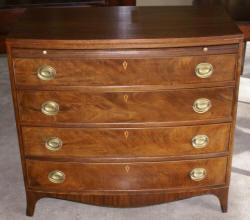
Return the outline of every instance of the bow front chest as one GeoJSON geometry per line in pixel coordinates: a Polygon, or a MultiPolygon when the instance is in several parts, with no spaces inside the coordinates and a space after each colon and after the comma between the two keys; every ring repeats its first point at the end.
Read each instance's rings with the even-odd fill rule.
{"type": "Polygon", "coordinates": [[[7,39],[7,46],[12,90],[27,199],[27,215],[33,215],[36,201],[44,196],[112,207],[135,207],[167,202],[204,194],[214,194],[219,198],[223,212],[227,210],[228,189],[229,185],[239,81],[242,63],[243,36],[221,7],[120,7],[96,8],[69,8],[31,9],[26,12],[7,39]]]}

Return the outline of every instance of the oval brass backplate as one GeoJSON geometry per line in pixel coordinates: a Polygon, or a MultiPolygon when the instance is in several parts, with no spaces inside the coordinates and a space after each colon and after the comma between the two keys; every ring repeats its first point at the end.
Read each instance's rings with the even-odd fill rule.
{"type": "Polygon", "coordinates": [[[66,177],[64,173],[62,171],[58,170],[55,170],[51,171],[48,175],[49,182],[50,181],[53,183],[58,183],[56,184],[60,183],[64,182],[64,181],[66,177]]]}
{"type": "Polygon", "coordinates": [[[208,63],[201,63],[197,65],[195,69],[196,76],[200,78],[206,78],[210,77],[213,73],[213,68],[212,64],[208,63]]]}
{"type": "Polygon", "coordinates": [[[54,79],[56,75],[56,71],[53,67],[46,65],[42,65],[44,66],[40,66],[37,71],[37,74],[38,78],[42,80],[47,81],[54,79]]]}
{"type": "Polygon", "coordinates": [[[48,138],[47,138],[45,142],[45,146],[48,150],[55,151],[59,150],[62,146],[62,142],[60,138],[56,137],[50,137],[48,138]]]}
{"type": "Polygon", "coordinates": [[[204,113],[208,111],[212,106],[211,101],[209,99],[205,98],[200,98],[196,100],[195,101],[193,104],[193,110],[198,113],[204,113]]]}
{"type": "Polygon", "coordinates": [[[194,181],[199,181],[203,180],[206,176],[206,174],[207,174],[205,169],[203,168],[197,168],[193,169],[190,173],[190,178],[194,181]]]}
{"type": "Polygon", "coordinates": [[[203,148],[204,148],[208,145],[209,141],[209,139],[207,135],[197,135],[193,137],[192,140],[192,145],[193,147],[198,149],[203,148]]]}
{"type": "Polygon", "coordinates": [[[56,102],[52,101],[47,101],[43,103],[41,107],[42,114],[43,112],[46,115],[52,116],[57,114],[59,110],[59,106],[56,102]]]}

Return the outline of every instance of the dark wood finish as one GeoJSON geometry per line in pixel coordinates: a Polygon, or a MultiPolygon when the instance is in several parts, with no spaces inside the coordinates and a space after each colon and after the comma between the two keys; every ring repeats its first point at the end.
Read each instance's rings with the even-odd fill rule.
{"type": "Polygon", "coordinates": [[[6,53],[5,42],[6,37],[9,32],[11,28],[18,20],[20,16],[24,13],[25,9],[21,8],[17,9],[0,9],[0,53],[6,53]]]}
{"type": "Polygon", "coordinates": [[[12,51],[12,57],[15,58],[62,58],[66,59],[70,58],[65,54],[69,54],[71,58],[84,58],[82,59],[90,58],[94,58],[98,59],[106,57],[111,58],[121,59],[125,57],[128,58],[156,58],[173,57],[186,56],[184,55],[195,56],[199,55],[204,56],[208,55],[231,54],[238,54],[239,44],[226,44],[224,45],[205,46],[187,47],[185,48],[179,47],[156,49],[157,48],[151,49],[141,49],[125,50],[127,49],[119,50],[121,49],[113,50],[74,50],[66,49],[68,50],[56,49],[52,49],[46,50],[47,54],[44,54],[42,49],[35,49],[13,48],[12,51]],[[207,48],[206,52],[203,48],[207,48]]]}
{"type": "Polygon", "coordinates": [[[196,187],[218,185],[225,185],[225,177],[227,157],[223,157],[221,158],[214,158],[198,160],[162,162],[140,163],[84,163],[71,163],[49,162],[31,160],[27,160],[27,170],[29,182],[29,188],[36,189],[59,191],[79,191],[92,190],[96,191],[107,190],[115,190],[119,191],[128,190],[156,190],[174,188],[196,187]],[[207,173],[206,177],[200,181],[194,181],[190,179],[189,174],[195,167],[201,167],[206,169],[207,173]],[[66,177],[63,183],[57,184],[50,182],[48,178],[48,173],[54,170],[59,170],[63,172],[66,177]]]}
{"type": "Polygon", "coordinates": [[[75,1],[69,0],[30,0],[26,1],[22,0],[8,0],[6,1],[0,1],[0,53],[5,53],[6,51],[5,44],[5,40],[7,35],[12,27],[16,24],[18,20],[27,8],[37,8],[46,7],[44,8],[53,7],[80,7],[103,6],[135,6],[136,2],[135,0],[73,0],[75,1]]]}
{"type": "Polygon", "coordinates": [[[135,6],[136,4],[136,0],[106,0],[106,5],[113,6],[135,6]]]}
{"type": "Polygon", "coordinates": [[[133,7],[115,8],[117,7],[97,8],[83,8],[57,9],[53,8],[28,10],[26,14],[22,18],[21,22],[17,24],[8,37],[8,42],[17,47],[33,48],[75,49],[136,48],[195,46],[221,45],[221,43],[226,44],[238,43],[242,36],[237,26],[233,24],[231,19],[221,7],[214,7],[211,11],[206,8],[182,7],[133,7]],[[125,31],[124,27],[130,27],[130,29],[125,31]],[[72,13],[75,20],[72,23],[72,13]],[[122,14],[119,19],[117,14],[122,14]],[[54,23],[52,28],[49,23],[54,23]],[[42,16],[46,12],[46,17],[42,16]],[[37,21],[40,25],[35,25],[37,21]],[[97,29],[91,27],[99,27],[97,29]],[[84,20],[89,22],[82,22],[84,20]],[[41,32],[40,30],[47,30],[41,32]],[[217,22],[219,18],[220,22],[217,22]]]}
{"type": "MultiPolygon", "coordinates": [[[[234,132],[236,116],[239,81],[242,65],[243,39],[242,34],[221,8],[215,7],[208,11],[198,7],[154,7],[142,8],[129,7],[113,9],[115,8],[57,9],[48,9],[48,16],[41,20],[39,15],[44,14],[45,9],[29,10],[7,40],[7,44],[10,74],[24,178],[27,197],[27,215],[33,215],[36,201],[44,196],[113,207],[134,207],[162,203],[204,194],[214,194],[219,198],[223,212],[227,211],[228,188],[230,179],[234,132]],[[224,57],[220,62],[225,62],[226,57],[232,57],[233,63],[230,68],[221,66],[221,70],[228,68],[222,81],[198,81],[194,83],[189,77],[182,81],[177,77],[179,68],[174,68],[168,85],[146,76],[146,69],[140,80],[148,80],[149,84],[137,84],[126,82],[117,77],[118,85],[107,85],[111,78],[102,85],[84,84],[51,84],[33,83],[23,77],[25,83],[15,84],[16,65],[13,65],[15,60],[30,60],[27,65],[36,60],[62,60],[75,62],[76,59],[85,60],[87,55],[92,60],[110,59],[115,61],[124,59],[124,54],[129,60],[145,59],[153,65],[152,61],[164,58],[177,60],[184,57],[224,57]],[[209,146],[198,153],[188,149],[192,135],[203,131],[211,135],[209,146]],[[62,137],[64,144],[56,157],[44,152],[44,136],[51,135],[62,137]],[[192,106],[194,100],[201,97],[212,99],[212,108],[205,114],[193,113],[192,106]],[[60,110],[57,116],[44,116],[40,111],[41,103],[48,100],[59,102],[60,110]],[[191,182],[189,175],[190,170],[198,166],[205,166],[208,175],[201,182],[191,182]],[[66,174],[66,181],[57,185],[48,182],[48,171],[62,169],[66,174]],[[94,28],[98,18],[91,17],[91,13],[98,15],[99,29],[94,28]],[[64,28],[60,28],[62,13],[66,20],[64,28]],[[39,25],[49,33],[36,31],[39,25]],[[87,146],[93,146],[89,151],[81,151],[87,146]],[[50,25],[51,21],[55,24],[53,32],[50,25]],[[68,133],[75,139],[65,138],[68,133]],[[127,139],[122,136],[127,129],[127,139]],[[208,47],[208,52],[204,52],[203,47],[208,47]],[[166,151],[161,151],[163,146],[167,146],[166,151]],[[41,51],[47,50],[46,57],[41,51]],[[84,22],[86,17],[90,17],[88,22],[84,22]],[[89,28],[88,34],[83,27],[89,28]],[[104,149],[107,154],[99,153],[104,149]],[[116,141],[120,143],[115,149],[116,141]],[[74,150],[69,154],[70,148],[74,150]],[[75,153],[81,156],[75,157],[75,153]]],[[[96,65],[96,71],[100,71],[103,66],[96,65]]],[[[69,70],[73,71],[75,67],[70,65],[69,70]]],[[[151,75],[159,69],[153,68],[151,75]]],[[[141,71],[135,67],[133,71],[141,71]]],[[[143,73],[137,72],[137,76],[143,73]]]]}
{"type": "Polygon", "coordinates": [[[213,5],[223,5],[229,14],[237,23],[238,26],[244,34],[244,37],[246,41],[249,41],[250,39],[250,12],[249,14],[250,8],[250,2],[247,0],[232,0],[228,1],[224,0],[194,0],[193,3],[195,5],[203,5],[212,7],[210,6],[213,5]]]}
{"type": "Polygon", "coordinates": [[[196,89],[172,91],[144,92],[112,93],[97,93],[65,92],[54,92],[24,91],[19,91],[18,95],[20,116],[20,120],[24,122],[45,123],[53,122],[56,123],[65,123],[69,122],[76,123],[125,123],[148,122],[178,121],[199,120],[205,120],[221,118],[231,118],[232,115],[233,87],[226,87],[224,88],[196,89]],[[192,107],[197,98],[206,98],[211,101],[212,107],[205,113],[201,114],[194,111],[192,107]],[[49,116],[42,113],[41,108],[42,104],[47,101],[54,101],[60,106],[58,114],[54,116],[49,116]]]}
{"type": "Polygon", "coordinates": [[[249,20],[249,24],[238,24],[238,25],[240,29],[244,34],[244,37],[245,41],[250,41],[250,22],[249,20]]]}
{"type": "Polygon", "coordinates": [[[47,7],[51,6],[55,7],[56,6],[62,6],[66,7],[75,6],[135,6],[136,2],[135,0],[73,0],[75,1],[69,0],[3,0],[5,1],[0,1],[0,8],[3,9],[7,9],[26,8],[47,7]]]}
{"type": "Polygon", "coordinates": [[[224,7],[232,18],[236,21],[239,22],[245,22],[250,21],[250,16],[249,12],[250,8],[250,4],[248,0],[206,0],[194,0],[193,3],[193,5],[204,5],[208,7],[208,9],[210,9],[212,5],[223,5],[224,7]]]}
{"type": "Polygon", "coordinates": [[[91,204],[113,207],[134,207],[152,205],[167,202],[183,199],[206,194],[213,194],[219,199],[223,213],[227,211],[227,203],[228,187],[217,187],[215,188],[209,187],[205,188],[195,189],[190,189],[174,191],[153,191],[149,193],[147,192],[141,193],[137,192],[113,193],[105,193],[105,197],[96,193],[95,194],[83,193],[66,193],[44,192],[28,190],[27,192],[28,204],[30,204],[27,208],[27,216],[33,216],[34,212],[35,205],[38,200],[44,197],[48,197],[81,202],[91,204]]]}
{"type": "Polygon", "coordinates": [[[1,1],[0,4],[0,8],[3,9],[13,9],[20,8],[24,9],[31,8],[52,7],[67,7],[76,6],[74,7],[81,6],[104,6],[107,4],[108,6],[108,1],[102,0],[73,0],[75,1],[69,0],[8,0],[4,1],[1,1]]]}
{"type": "Polygon", "coordinates": [[[164,57],[164,52],[152,51],[148,51],[147,54],[134,51],[128,51],[124,53],[121,51],[116,52],[119,54],[125,54],[122,59],[114,57],[113,59],[109,59],[109,55],[101,51],[104,55],[98,59],[94,56],[92,57],[90,52],[86,54],[87,59],[30,59],[18,58],[14,59],[16,84],[44,86],[48,85],[83,86],[138,85],[153,85],[162,84],[171,85],[176,84],[227,81],[233,81],[235,76],[236,54],[222,55],[198,56],[191,56],[167,58],[164,57]],[[37,77],[37,71],[41,65],[48,65],[53,67],[56,71],[56,78],[50,81],[43,81],[37,77]],[[195,67],[200,63],[210,63],[214,66],[214,71],[211,77],[203,79],[196,76],[195,71],[195,67]],[[158,55],[163,54],[161,58],[150,58],[150,54],[159,52],[158,55]],[[136,59],[129,58],[130,54],[136,54],[136,59]],[[126,70],[123,66],[123,62],[127,63],[126,70]],[[149,58],[143,58],[149,56],[149,58]]]}
{"type": "Polygon", "coordinates": [[[216,124],[218,125],[192,126],[167,128],[163,127],[162,128],[136,129],[112,129],[108,128],[104,129],[88,129],[84,128],[80,129],[64,128],[60,128],[22,127],[25,155],[29,157],[41,157],[57,159],[66,158],[64,159],[75,158],[96,158],[100,157],[110,159],[110,157],[142,157],[188,155],[192,155],[210,153],[224,152],[228,150],[230,124],[216,124]],[[192,138],[198,134],[206,134],[209,138],[209,143],[207,147],[198,149],[192,147],[192,138]],[[57,151],[51,151],[45,148],[45,140],[50,137],[59,137],[63,143],[63,147],[57,151]]]}

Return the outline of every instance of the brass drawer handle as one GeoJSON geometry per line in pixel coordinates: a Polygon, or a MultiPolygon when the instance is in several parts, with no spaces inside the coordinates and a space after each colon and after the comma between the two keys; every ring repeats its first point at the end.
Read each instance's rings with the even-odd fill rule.
{"type": "Polygon", "coordinates": [[[193,104],[193,110],[198,113],[204,113],[208,111],[211,107],[212,105],[210,100],[205,98],[200,98],[196,100],[195,101],[193,104]]]}
{"type": "Polygon", "coordinates": [[[51,101],[47,101],[43,103],[41,107],[42,114],[43,112],[46,115],[50,115],[52,116],[57,114],[59,110],[59,105],[55,102],[51,101]]]}
{"type": "Polygon", "coordinates": [[[66,177],[64,173],[62,171],[58,170],[53,170],[55,171],[51,171],[48,175],[49,182],[50,181],[53,183],[60,183],[64,182],[64,181],[66,177]]]}
{"type": "Polygon", "coordinates": [[[190,173],[190,178],[194,181],[199,181],[203,180],[206,176],[206,170],[203,168],[197,168],[193,169],[190,173]]]}
{"type": "Polygon", "coordinates": [[[208,145],[209,141],[209,140],[208,136],[204,135],[196,135],[196,136],[192,138],[192,145],[193,147],[198,149],[203,148],[204,148],[208,145]]]}
{"type": "Polygon", "coordinates": [[[48,138],[47,138],[45,142],[45,146],[48,150],[55,151],[59,150],[62,146],[62,142],[60,138],[56,137],[50,137],[48,138]]]}
{"type": "Polygon", "coordinates": [[[207,78],[211,76],[213,72],[213,68],[212,64],[208,63],[201,63],[197,65],[195,69],[196,76],[200,78],[207,78]]]}
{"type": "Polygon", "coordinates": [[[56,70],[52,67],[47,65],[42,65],[44,66],[40,66],[37,71],[37,75],[39,79],[46,81],[54,79],[56,74],[56,70]]]}

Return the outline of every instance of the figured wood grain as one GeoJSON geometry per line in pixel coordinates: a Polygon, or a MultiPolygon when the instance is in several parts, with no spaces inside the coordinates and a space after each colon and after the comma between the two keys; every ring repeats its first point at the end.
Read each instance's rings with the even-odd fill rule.
{"type": "Polygon", "coordinates": [[[233,87],[226,87],[224,88],[196,89],[185,90],[149,92],[107,93],[90,93],[70,92],[22,91],[18,91],[18,96],[20,116],[21,121],[26,122],[44,122],[42,123],[51,122],[92,123],[141,122],[183,121],[192,120],[205,119],[230,118],[232,113],[233,87]],[[212,104],[210,110],[203,114],[196,113],[192,108],[194,101],[199,98],[206,98],[210,100],[212,104]],[[60,106],[57,115],[53,116],[49,116],[42,113],[41,108],[42,104],[47,101],[54,101],[60,106]]]}
{"type": "MultiPolygon", "coordinates": [[[[234,81],[236,56],[233,54],[231,55],[190,56],[181,57],[175,58],[162,58],[132,59],[125,55],[123,59],[104,59],[105,55],[100,59],[93,58],[81,59],[30,59],[18,58],[14,60],[16,84],[33,85],[41,86],[52,85],[75,86],[73,85],[84,86],[94,86],[127,85],[168,85],[211,82],[226,81],[234,81]],[[48,65],[52,67],[56,70],[56,75],[54,79],[49,81],[45,81],[38,78],[37,71],[42,65],[48,65]],[[211,63],[214,69],[213,73],[210,77],[203,79],[196,76],[195,69],[199,63],[211,63]],[[122,67],[125,61],[127,65],[126,68],[122,67]]],[[[131,53],[136,53],[132,51],[131,53]]]]}
{"type": "Polygon", "coordinates": [[[85,193],[76,192],[78,193],[48,192],[44,192],[31,190],[27,190],[27,216],[33,216],[36,203],[39,199],[46,197],[75,201],[90,204],[92,204],[113,207],[138,207],[142,206],[151,205],[183,199],[201,195],[210,194],[215,195],[219,200],[221,205],[221,209],[223,212],[227,212],[228,187],[205,187],[199,188],[189,189],[174,191],[164,191],[140,192],[142,193],[132,191],[128,192],[119,193],[115,192],[111,193],[102,193],[106,196],[95,193],[85,193]]]}
{"type": "Polygon", "coordinates": [[[40,189],[60,191],[108,190],[116,190],[120,191],[127,190],[152,190],[173,188],[196,187],[216,185],[223,185],[225,180],[227,157],[218,157],[220,158],[215,158],[196,160],[162,162],[140,163],[72,163],[48,162],[32,160],[26,160],[29,183],[29,187],[35,189],[40,189]],[[64,182],[57,184],[50,182],[48,178],[48,173],[54,170],[60,170],[65,174],[65,178],[64,182]],[[195,181],[191,180],[189,174],[193,169],[199,167],[206,169],[207,173],[206,177],[200,181],[195,181]]]}
{"type": "Polygon", "coordinates": [[[230,127],[230,124],[218,124],[216,125],[192,126],[165,128],[132,129],[127,128],[119,129],[102,129],[70,128],[22,127],[23,140],[25,152],[25,155],[30,158],[35,157],[41,157],[53,159],[60,159],[64,158],[69,160],[73,158],[94,158],[98,157],[110,159],[110,157],[145,157],[168,156],[179,156],[203,154],[211,153],[226,152],[228,148],[230,127]],[[192,138],[199,134],[207,135],[209,139],[209,143],[205,148],[197,149],[192,146],[192,138]],[[50,137],[59,137],[63,143],[63,146],[57,151],[48,150],[45,146],[45,141],[50,137]]]}
{"type": "MultiPolygon", "coordinates": [[[[239,81],[242,59],[242,34],[222,8],[177,7],[141,8],[100,9],[53,9],[46,11],[38,9],[27,12],[20,24],[16,26],[7,41],[10,74],[25,185],[27,194],[27,215],[33,215],[36,200],[42,197],[51,197],[83,202],[91,204],[118,207],[133,207],[161,203],[208,193],[214,194],[220,199],[222,211],[227,211],[228,190],[230,175],[239,81]],[[210,81],[187,83],[189,77],[182,83],[135,85],[131,84],[109,85],[56,85],[50,84],[46,85],[26,83],[16,84],[15,79],[16,69],[14,59],[44,60],[108,60],[139,59],[178,59],[182,57],[208,57],[215,56],[236,56],[234,77],[228,80],[210,81]],[[46,128],[55,134],[65,135],[66,131],[74,136],[76,128],[82,137],[87,133],[92,146],[102,145],[97,141],[110,142],[102,137],[108,135],[120,137],[120,131],[128,130],[134,132],[135,137],[139,134],[155,147],[153,137],[160,135],[161,129],[168,131],[169,143],[182,133],[183,146],[188,146],[183,142],[196,131],[208,131],[220,145],[215,146],[211,141],[214,151],[196,154],[184,149],[186,153],[175,156],[111,156],[112,160],[106,160],[105,156],[93,157],[52,157],[44,154],[39,150],[42,142],[36,143],[25,140],[23,134],[35,135],[41,141],[46,128]],[[60,110],[57,116],[42,116],[40,110],[41,103],[51,99],[60,103],[60,110]],[[59,187],[47,182],[48,170],[62,168],[66,173],[66,181],[59,187]],[[212,108],[205,114],[194,113],[192,109],[193,100],[200,97],[212,99],[212,108]],[[207,167],[209,174],[202,182],[190,182],[188,174],[194,165],[207,167]],[[221,132],[220,123],[227,123],[231,133],[221,132]],[[26,143],[38,154],[35,156],[26,154],[26,143]],[[96,177],[101,177],[101,182],[96,182],[96,177]],[[159,126],[173,126],[167,128],[159,128],[159,126]],[[204,46],[208,48],[208,52],[203,51],[204,46]],[[42,54],[43,50],[47,50],[47,55],[42,54]],[[208,129],[216,125],[218,129],[208,129]],[[227,147],[224,145],[230,136],[227,147]],[[220,149],[227,151],[215,152],[220,149]],[[37,150],[31,146],[38,146],[37,150]]],[[[68,147],[70,143],[82,150],[81,138],[78,142],[64,139],[68,147]]],[[[135,138],[137,150],[143,141],[135,138]]],[[[115,149],[110,145],[105,145],[108,153],[115,149]]],[[[174,151],[166,151],[174,154],[179,152],[176,143],[174,151]]],[[[227,78],[233,71],[229,69],[224,74],[227,78]]],[[[126,154],[122,144],[118,152],[126,154]]],[[[232,64],[227,61],[221,70],[232,64]]],[[[179,73],[174,68],[171,76],[179,73]]],[[[158,145],[163,146],[164,138],[158,145]]],[[[148,154],[141,149],[142,154],[148,154]]],[[[134,66],[133,71],[138,71],[134,66]]],[[[26,71],[27,65],[22,71],[26,71]]],[[[69,69],[75,69],[75,65],[69,69]]],[[[83,143],[89,143],[85,139],[83,143]]]]}

